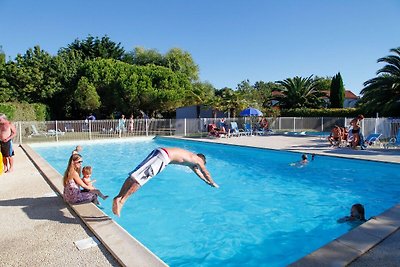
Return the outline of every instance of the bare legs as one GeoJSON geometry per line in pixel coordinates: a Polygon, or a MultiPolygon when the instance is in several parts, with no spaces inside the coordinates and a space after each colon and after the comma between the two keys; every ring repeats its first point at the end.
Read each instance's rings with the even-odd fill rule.
{"type": "Polygon", "coordinates": [[[104,200],[105,200],[110,196],[106,195],[106,197],[100,190],[96,189],[92,190],[89,191],[97,195],[103,199],[104,200]]]}
{"type": "Polygon", "coordinates": [[[114,196],[112,210],[115,215],[120,216],[120,214],[122,207],[130,195],[137,191],[141,186],[135,181],[132,178],[128,177],[123,184],[119,193],[115,198],[114,196]]]}
{"type": "Polygon", "coordinates": [[[3,171],[6,172],[12,172],[13,170],[13,158],[11,157],[4,157],[3,155],[3,167],[4,165],[3,171]]]}
{"type": "Polygon", "coordinates": [[[9,164],[9,168],[8,171],[11,172],[13,171],[13,158],[12,157],[8,157],[9,164]]]}
{"type": "Polygon", "coordinates": [[[355,149],[359,143],[360,139],[359,134],[353,134],[352,148],[353,148],[355,149]]]}

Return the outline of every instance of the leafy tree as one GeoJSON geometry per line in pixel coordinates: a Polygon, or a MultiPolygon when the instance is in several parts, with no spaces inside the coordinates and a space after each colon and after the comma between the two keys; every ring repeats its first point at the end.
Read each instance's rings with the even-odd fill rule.
{"type": "Polygon", "coordinates": [[[314,78],[316,85],[316,89],[320,91],[326,91],[326,92],[330,91],[332,79],[334,77],[328,77],[330,76],[324,77],[314,76],[314,78]]]}
{"type": "Polygon", "coordinates": [[[268,115],[275,114],[276,112],[274,108],[271,106],[273,106],[272,101],[274,98],[272,94],[273,91],[277,91],[281,86],[279,84],[272,82],[267,82],[259,81],[254,84],[254,88],[255,88],[258,94],[258,100],[261,106],[261,111],[265,114],[263,115],[268,115]]]}
{"type": "Polygon", "coordinates": [[[147,50],[141,47],[135,47],[134,51],[126,53],[123,58],[123,61],[131,64],[145,66],[151,64],[153,64],[159,66],[165,66],[165,64],[163,56],[157,50],[153,49],[151,49],[147,50]]]}
{"type": "Polygon", "coordinates": [[[152,116],[158,113],[167,112],[175,109],[182,105],[187,90],[189,90],[191,85],[186,75],[175,73],[171,70],[167,68],[153,65],[145,66],[141,66],[131,65],[123,62],[110,59],[98,59],[85,62],[82,72],[95,87],[100,99],[102,105],[99,110],[103,116],[109,116],[116,112],[122,112],[128,114],[133,113],[137,113],[141,110],[152,116]]]}
{"type": "Polygon", "coordinates": [[[74,118],[82,118],[81,114],[75,114],[76,110],[76,106],[74,103],[74,92],[77,90],[78,82],[81,76],[79,73],[82,68],[84,62],[82,53],[80,51],[72,50],[60,50],[57,55],[53,59],[53,66],[55,70],[57,76],[57,80],[60,82],[62,90],[56,93],[52,98],[48,100],[47,104],[50,106],[51,114],[54,119],[74,118]],[[64,101],[60,101],[61,98],[64,101]]]}
{"type": "Polygon", "coordinates": [[[120,60],[123,58],[125,51],[123,47],[121,47],[121,43],[116,43],[110,40],[109,36],[105,36],[100,39],[97,37],[93,37],[89,35],[85,40],[81,40],[77,39],[66,47],[61,49],[61,53],[63,51],[67,52],[72,50],[79,51],[82,53],[84,59],[93,59],[97,58],[114,59],[120,60]]]}
{"type": "Polygon", "coordinates": [[[85,76],[81,77],[78,83],[77,89],[74,94],[74,99],[78,110],[85,111],[81,114],[84,115],[92,111],[92,112],[96,110],[100,107],[101,104],[99,95],[97,93],[96,89],[93,84],[89,82],[89,81],[85,76]]]}
{"type": "Polygon", "coordinates": [[[283,89],[279,89],[277,90],[283,94],[276,96],[279,102],[280,107],[288,109],[293,108],[300,108],[304,107],[317,108],[321,106],[323,101],[321,97],[326,95],[320,91],[316,89],[316,85],[315,80],[312,78],[313,74],[307,78],[304,78],[297,76],[293,78],[288,78],[282,81],[277,81],[277,83],[283,86],[283,89]]]}
{"type": "Polygon", "coordinates": [[[339,73],[335,75],[332,79],[330,91],[330,100],[331,108],[343,108],[344,104],[345,95],[345,91],[342,78],[340,72],[339,73]]]}
{"type": "Polygon", "coordinates": [[[196,105],[200,105],[206,103],[207,103],[214,97],[215,93],[215,89],[211,83],[207,82],[194,82],[188,89],[185,94],[185,99],[183,103],[184,106],[196,105]]]}
{"type": "Polygon", "coordinates": [[[243,109],[248,106],[248,102],[245,98],[242,92],[233,90],[230,88],[225,87],[219,90],[216,90],[215,95],[216,95],[213,102],[211,103],[215,109],[220,111],[227,112],[228,112],[230,117],[236,117],[237,114],[243,109]]]}
{"type": "Polygon", "coordinates": [[[197,81],[199,78],[199,69],[197,65],[195,63],[190,53],[182,51],[181,49],[177,48],[173,48],[166,53],[164,57],[165,67],[169,67],[172,71],[182,73],[186,75],[190,80],[191,81],[197,81]]]}
{"type": "Polygon", "coordinates": [[[259,103],[259,96],[257,90],[251,85],[249,80],[248,79],[241,82],[237,85],[237,92],[241,95],[244,100],[245,98],[247,102],[246,104],[256,108],[260,108],[261,105],[259,103]]]}
{"type": "Polygon", "coordinates": [[[6,56],[3,50],[2,51],[2,46],[0,46],[0,65],[4,65],[6,62],[6,56]]]}
{"type": "Polygon", "coordinates": [[[271,105],[272,95],[272,91],[279,87],[278,86],[276,83],[270,82],[267,83],[262,81],[259,81],[255,83],[254,86],[255,89],[258,94],[258,98],[261,103],[261,106],[264,108],[270,107],[271,105]]]}
{"type": "Polygon", "coordinates": [[[389,50],[395,55],[390,55],[377,60],[378,63],[382,62],[387,64],[385,66],[377,71],[377,77],[368,80],[364,83],[364,87],[361,92],[362,96],[360,103],[361,107],[365,110],[365,112],[372,115],[377,112],[384,116],[400,116],[400,47],[389,50]]]}
{"type": "Polygon", "coordinates": [[[57,74],[53,66],[53,60],[50,54],[40,49],[39,45],[32,48],[28,49],[24,55],[17,54],[15,62],[9,62],[7,68],[8,75],[7,80],[12,90],[16,92],[16,96],[19,101],[25,101],[29,103],[46,103],[48,99],[52,97],[62,89],[57,78],[57,74]]]}
{"type": "Polygon", "coordinates": [[[6,67],[5,54],[3,51],[1,45],[0,47],[0,103],[3,102],[7,102],[11,100],[12,100],[13,93],[10,88],[10,86],[7,80],[6,74],[7,70],[6,67]]]}

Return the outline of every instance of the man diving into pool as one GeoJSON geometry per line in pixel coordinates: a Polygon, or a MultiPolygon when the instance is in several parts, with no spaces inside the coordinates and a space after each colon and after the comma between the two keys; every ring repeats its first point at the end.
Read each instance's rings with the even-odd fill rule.
{"type": "Polygon", "coordinates": [[[214,182],[205,166],[206,162],[206,157],[202,154],[195,154],[186,150],[178,148],[159,148],[152,151],[133,171],[129,173],[129,177],[125,181],[121,188],[119,194],[114,199],[112,209],[113,213],[120,217],[122,207],[131,194],[135,193],[136,191],[153,177],[159,173],[169,164],[174,164],[187,166],[193,170],[198,177],[211,186],[218,188],[219,186],[214,182]]]}

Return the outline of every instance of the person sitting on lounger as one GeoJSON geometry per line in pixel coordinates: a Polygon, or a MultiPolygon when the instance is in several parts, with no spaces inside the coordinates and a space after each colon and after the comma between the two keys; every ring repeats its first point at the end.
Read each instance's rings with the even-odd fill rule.
{"type": "Polygon", "coordinates": [[[263,117],[259,123],[260,129],[261,130],[268,130],[269,125],[268,121],[264,116],[264,119],[263,117]]]}
{"type": "Polygon", "coordinates": [[[330,141],[331,146],[339,146],[342,140],[342,136],[343,137],[341,128],[339,126],[335,125],[335,126],[332,130],[329,137],[328,138],[329,143],[330,141]]]}
{"type": "Polygon", "coordinates": [[[221,135],[226,134],[227,134],[227,133],[224,127],[219,128],[214,124],[209,124],[208,127],[209,136],[216,137],[221,137],[221,135]]]}
{"type": "Polygon", "coordinates": [[[139,189],[152,178],[161,172],[169,164],[183,165],[191,168],[198,177],[210,186],[218,188],[219,187],[214,181],[205,166],[206,162],[206,157],[202,154],[195,154],[186,150],[178,148],[157,148],[152,151],[129,175],[122,186],[118,195],[114,199],[112,209],[113,213],[119,216],[122,207],[131,194],[135,193],[139,189]]]}

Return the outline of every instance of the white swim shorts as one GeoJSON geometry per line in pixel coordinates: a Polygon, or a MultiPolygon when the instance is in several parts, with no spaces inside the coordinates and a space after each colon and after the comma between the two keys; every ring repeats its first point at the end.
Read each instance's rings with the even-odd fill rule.
{"type": "Polygon", "coordinates": [[[153,177],[159,173],[170,163],[170,159],[167,153],[164,149],[160,148],[152,151],[133,171],[129,173],[129,176],[136,181],[142,186],[147,182],[153,177]]]}

